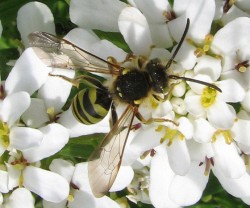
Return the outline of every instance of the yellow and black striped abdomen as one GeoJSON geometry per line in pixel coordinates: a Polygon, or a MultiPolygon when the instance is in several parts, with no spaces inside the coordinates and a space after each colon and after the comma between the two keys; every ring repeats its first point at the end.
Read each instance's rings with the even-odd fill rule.
{"type": "Polygon", "coordinates": [[[107,114],[110,108],[112,101],[112,100],[107,89],[103,88],[90,88],[88,89],[84,89],[78,92],[78,94],[74,97],[72,105],[72,110],[73,114],[78,121],[84,124],[88,125],[97,123],[101,121],[107,114]]]}

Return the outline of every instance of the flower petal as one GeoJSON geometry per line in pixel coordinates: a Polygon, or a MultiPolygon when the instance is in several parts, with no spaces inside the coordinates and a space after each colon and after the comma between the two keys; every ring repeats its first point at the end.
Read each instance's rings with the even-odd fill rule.
{"type": "Polygon", "coordinates": [[[245,165],[237,150],[237,146],[233,143],[229,144],[226,143],[224,138],[220,135],[216,137],[216,141],[212,144],[214,149],[215,155],[213,158],[215,167],[220,170],[220,171],[225,177],[234,178],[239,178],[245,174],[246,170],[245,165]]]}
{"type": "Polygon", "coordinates": [[[63,177],[58,174],[35,167],[31,166],[27,166],[23,171],[23,175],[24,179],[23,183],[24,187],[35,193],[44,199],[48,201],[55,202],[59,202],[67,198],[69,193],[69,185],[67,181],[63,177]]]}
{"type": "Polygon", "coordinates": [[[28,35],[32,32],[37,31],[41,31],[50,33],[55,34],[55,27],[53,15],[50,10],[45,4],[38,2],[31,2],[24,5],[24,6],[19,9],[17,16],[17,26],[20,33],[25,46],[28,47],[29,43],[28,42],[28,35]]]}
{"type": "Polygon", "coordinates": [[[62,159],[54,159],[51,163],[49,167],[50,170],[61,175],[62,176],[70,183],[75,169],[74,165],[70,162],[62,159]]]}
{"type": "Polygon", "coordinates": [[[186,144],[186,142],[179,139],[175,139],[170,146],[167,146],[167,150],[168,156],[169,164],[174,173],[180,175],[185,175],[188,171],[190,167],[191,160],[190,159],[189,153],[186,144]]]}
{"type": "Polygon", "coordinates": [[[216,84],[222,91],[222,93],[220,95],[225,102],[230,102],[234,103],[239,102],[243,100],[245,96],[245,91],[235,80],[231,79],[226,79],[228,80],[224,80],[216,82],[216,84]]]}
{"type": "Polygon", "coordinates": [[[210,123],[215,127],[221,129],[228,129],[232,127],[235,119],[236,115],[234,110],[230,108],[230,106],[222,101],[218,100],[207,110],[207,117],[210,123]]]}
{"type": "Polygon", "coordinates": [[[184,176],[177,175],[174,177],[172,182],[169,188],[169,195],[170,199],[174,201],[177,204],[181,206],[186,206],[194,204],[200,199],[208,181],[209,177],[204,175],[205,167],[205,165],[200,166],[198,162],[192,162],[191,166],[188,173],[184,176]]]}
{"type": "Polygon", "coordinates": [[[27,48],[29,49],[26,49],[18,60],[8,76],[8,77],[5,83],[5,89],[7,93],[7,94],[11,94],[15,92],[24,91],[28,92],[31,95],[45,83],[48,77],[48,73],[49,73],[51,69],[50,68],[45,66],[42,62],[36,55],[32,48],[27,48]]]}
{"type": "Polygon", "coordinates": [[[221,60],[219,59],[214,58],[210,56],[205,55],[197,59],[197,63],[194,69],[195,74],[205,74],[209,76],[214,81],[215,81],[220,77],[221,71],[221,60]]]}
{"type": "Polygon", "coordinates": [[[203,107],[201,105],[200,99],[201,99],[199,95],[192,95],[190,96],[186,96],[184,101],[186,105],[187,111],[191,114],[195,116],[198,116],[203,115],[204,111],[203,107]]]}
{"type": "Polygon", "coordinates": [[[244,145],[249,146],[250,146],[249,133],[250,125],[250,121],[248,120],[237,119],[234,124],[232,128],[232,132],[234,133],[234,140],[244,145]]]}
{"type": "Polygon", "coordinates": [[[218,169],[215,166],[213,169],[214,176],[215,175],[221,184],[224,189],[230,194],[236,197],[240,197],[240,198],[244,197],[248,197],[250,196],[249,192],[250,182],[250,178],[249,174],[246,173],[239,178],[235,179],[233,178],[225,177],[224,173],[223,173],[218,169]]]}
{"type": "Polygon", "coordinates": [[[49,121],[49,117],[47,113],[47,109],[46,108],[43,100],[34,98],[31,98],[31,103],[29,107],[24,113],[21,117],[22,121],[28,126],[34,128],[38,128],[45,124],[45,123],[49,121]]]}
{"type": "Polygon", "coordinates": [[[76,190],[74,192],[74,200],[72,202],[68,202],[68,206],[66,207],[73,208],[80,208],[78,207],[85,208],[91,208],[89,207],[93,208],[97,207],[95,202],[95,198],[90,194],[84,191],[76,190]]]}
{"type": "MultiPolygon", "coordinates": [[[[45,84],[39,89],[38,94],[38,98],[39,98],[43,99],[47,108],[53,107],[56,113],[60,112],[62,108],[65,104],[70,93],[73,84],[59,77],[57,77],[49,76],[45,84]]],[[[62,75],[67,77],[73,79],[75,75],[75,71],[74,70],[60,69],[53,69],[53,72],[50,74],[57,75],[62,75]]]]}
{"type": "MultiPolygon", "coordinates": [[[[173,202],[169,197],[169,187],[174,176],[174,174],[170,167],[168,163],[168,158],[166,153],[166,151],[164,155],[164,150],[160,152],[162,153],[156,153],[152,158],[151,162],[150,175],[149,194],[151,202],[152,202],[153,206],[160,208],[170,207],[174,208],[179,206],[173,202]]],[[[163,148],[161,145],[159,148],[163,148]]]]}
{"type": "MultiPolygon", "coordinates": [[[[203,40],[205,36],[205,35],[209,34],[211,25],[212,23],[215,12],[215,5],[214,1],[198,0],[191,0],[184,4],[182,0],[176,0],[174,3],[174,7],[173,9],[179,17],[182,13],[183,14],[182,16],[176,19],[176,20],[180,19],[184,19],[186,22],[186,18],[189,18],[191,24],[188,33],[192,38],[194,40],[199,42],[203,40]]],[[[177,34],[176,33],[172,33],[174,38],[176,38],[175,34],[177,35],[178,39],[176,40],[180,40],[180,35],[181,37],[182,33],[177,34]]],[[[185,28],[183,20],[181,25],[180,23],[181,28],[185,28]]],[[[179,26],[177,20],[174,24],[179,26]]],[[[173,22],[172,20],[170,23],[173,22]]]]}
{"type": "Polygon", "coordinates": [[[194,122],[194,136],[193,136],[195,140],[196,141],[200,143],[206,143],[211,142],[213,135],[215,132],[216,131],[208,121],[203,118],[199,118],[201,119],[196,119],[194,122]]]}
{"type": "Polygon", "coordinates": [[[10,145],[11,147],[22,151],[23,150],[30,148],[36,147],[40,145],[43,138],[43,133],[40,131],[36,129],[25,127],[13,127],[10,132],[9,138],[10,140],[10,145]]]}
{"type": "Polygon", "coordinates": [[[150,51],[150,47],[153,45],[150,32],[148,23],[144,15],[137,9],[133,7],[129,7],[124,9],[123,9],[119,17],[118,22],[119,28],[125,40],[129,46],[132,51],[136,54],[144,55],[148,55],[150,51]]]}
{"type": "Polygon", "coordinates": [[[110,192],[120,191],[121,190],[127,187],[131,182],[134,176],[134,172],[131,166],[121,166],[118,173],[116,178],[110,190],[110,192]]]}
{"type": "Polygon", "coordinates": [[[30,191],[24,188],[18,188],[14,190],[10,196],[8,202],[7,201],[8,207],[17,208],[33,208],[35,203],[35,201],[30,191]]]}
{"type": "Polygon", "coordinates": [[[216,33],[213,40],[211,47],[211,48],[215,53],[220,54],[230,54],[235,53],[236,56],[236,51],[240,49],[242,47],[249,41],[250,33],[250,19],[246,17],[241,17],[232,21],[225,26],[216,33]],[[235,37],[237,37],[237,41],[236,42],[235,41],[235,37]],[[235,42],[235,44],[230,44],[233,42],[235,42]]]}
{"type": "Polygon", "coordinates": [[[12,126],[20,117],[29,106],[30,104],[30,97],[28,93],[24,92],[17,92],[6,97],[3,102],[1,106],[0,116],[2,120],[2,121],[7,122],[9,126],[12,126]]]}
{"type": "Polygon", "coordinates": [[[127,6],[126,4],[120,1],[114,0],[104,0],[106,1],[98,0],[93,1],[89,0],[82,1],[80,0],[72,0],[70,4],[70,18],[72,22],[79,26],[83,28],[93,29],[97,29],[105,31],[113,32],[117,32],[118,30],[117,20],[121,10],[127,6]]]}
{"type": "Polygon", "coordinates": [[[8,176],[9,178],[8,173],[7,171],[0,170],[0,192],[3,193],[7,193],[9,192],[8,183],[8,176]]]}
{"type": "Polygon", "coordinates": [[[40,130],[44,135],[43,139],[41,143],[38,147],[36,147],[26,150],[23,151],[24,158],[28,160],[30,162],[34,162],[50,156],[53,155],[63,148],[68,141],[69,137],[67,129],[60,125],[61,124],[53,123],[41,128],[40,129],[40,130]]]}

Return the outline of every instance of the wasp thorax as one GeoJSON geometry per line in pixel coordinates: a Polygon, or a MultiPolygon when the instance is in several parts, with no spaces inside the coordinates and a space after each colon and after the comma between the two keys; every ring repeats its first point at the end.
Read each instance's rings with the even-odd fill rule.
{"type": "Polygon", "coordinates": [[[114,90],[116,95],[123,101],[131,104],[135,104],[135,101],[139,100],[147,96],[150,88],[149,88],[147,75],[145,72],[137,70],[138,69],[134,69],[129,71],[122,75],[117,77],[116,81],[114,83],[114,90]]]}
{"type": "Polygon", "coordinates": [[[167,75],[165,68],[160,62],[158,59],[152,59],[146,66],[146,70],[148,73],[149,78],[151,87],[154,92],[160,93],[164,93],[165,88],[166,90],[168,78],[167,75]]]}

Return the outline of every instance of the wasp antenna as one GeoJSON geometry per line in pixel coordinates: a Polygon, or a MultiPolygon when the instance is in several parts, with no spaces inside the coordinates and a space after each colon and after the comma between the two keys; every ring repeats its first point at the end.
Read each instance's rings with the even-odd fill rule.
{"type": "Polygon", "coordinates": [[[178,52],[180,48],[184,41],[188,31],[190,23],[190,19],[188,17],[187,21],[186,26],[180,41],[177,46],[177,47],[174,52],[172,56],[168,62],[165,67],[165,69],[168,69],[171,65],[174,60],[174,59],[178,52]]]}
{"type": "Polygon", "coordinates": [[[174,79],[181,79],[187,81],[194,82],[200,84],[205,85],[214,89],[220,92],[222,92],[222,90],[218,87],[212,84],[202,81],[190,78],[185,77],[181,77],[174,75],[169,75],[169,78],[174,79]]]}

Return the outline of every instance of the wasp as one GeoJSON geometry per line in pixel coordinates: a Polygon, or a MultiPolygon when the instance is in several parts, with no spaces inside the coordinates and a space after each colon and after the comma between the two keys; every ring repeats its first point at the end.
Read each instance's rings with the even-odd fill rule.
{"type": "MultiPolygon", "coordinates": [[[[31,46],[38,56],[47,66],[52,67],[72,69],[93,73],[109,74],[113,77],[109,87],[104,86],[103,83],[93,77],[84,75],[70,81],[72,82],[83,81],[88,83],[91,87],[87,89],[80,90],[74,98],[72,102],[72,110],[74,115],[77,120],[85,124],[90,124],[97,123],[105,117],[110,108],[112,109],[113,124],[110,131],[104,138],[97,148],[92,154],[89,159],[88,166],[88,173],[90,185],[93,193],[96,197],[101,197],[109,191],[114,182],[119,170],[121,164],[125,146],[130,131],[134,128],[133,123],[135,116],[142,122],[147,123],[138,110],[142,100],[151,95],[157,100],[162,102],[167,99],[170,92],[169,87],[169,80],[182,80],[194,82],[205,85],[221,92],[220,88],[212,84],[190,78],[169,74],[168,70],[173,62],[176,55],[185,39],[190,22],[187,18],[187,23],[182,37],[169,61],[164,65],[157,59],[141,61],[140,67],[136,67],[126,68],[114,61],[109,60],[105,60],[80,48],[72,43],[66,40],[44,32],[34,32],[29,35],[29,40],[31,46]],[[122,102],[127,105],[124,111],[119,118],[116,117],[115,106],[115,102],[122,102]]],[[[155,119],[155,121],[167,121],[163,119],[155,119]]],[[[69,80],[68,78],[58,75],[64,79],[69,80]]]]}

